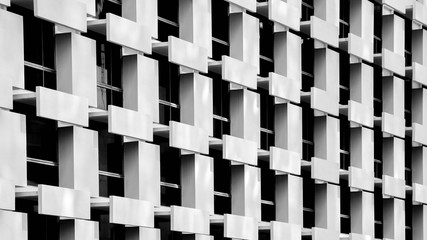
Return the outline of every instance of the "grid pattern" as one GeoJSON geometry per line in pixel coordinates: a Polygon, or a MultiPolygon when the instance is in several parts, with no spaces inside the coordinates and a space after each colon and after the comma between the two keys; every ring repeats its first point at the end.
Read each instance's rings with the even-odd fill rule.
{"type": "Polygon", "coordinates": [[[427,2],[423,0],[38,0],[0,0],[0,231],[2,239],[73,240],[118,239],[170,240],[174,239],[207,240],[228,238],[248,240],[266,239],[363,240],[376,239],[427,240],[427,2]]]}

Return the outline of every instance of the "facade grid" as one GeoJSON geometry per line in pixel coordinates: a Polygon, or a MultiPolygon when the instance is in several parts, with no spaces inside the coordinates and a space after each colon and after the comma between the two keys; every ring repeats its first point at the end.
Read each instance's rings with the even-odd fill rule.
{"type": "Polygon", "coordinates": [[[427,240],[427,0],[0,0],[0,239],[11,240],[216,240],[226,238],[249,240],[309,240],[370,240],[379,239],[402,240],[427,240]]]}

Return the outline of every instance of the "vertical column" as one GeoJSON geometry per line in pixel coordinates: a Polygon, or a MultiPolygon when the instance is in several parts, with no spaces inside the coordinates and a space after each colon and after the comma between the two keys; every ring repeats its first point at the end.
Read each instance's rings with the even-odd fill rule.
{"type": "Polygon", "coordinates": [[[412,86],[414,88],[419,88],[427,85],[427,82],[424,77],[427,72],[427,31],[423,29],[412,30],[412,81],[413,79],[412,86]]]}
{"type": "Polygon", "coordinates": [[[296,176],[289,174],[283,175],[276,175],[275,197],[276,213],[276,220],[282,222],[298,225],[301,227],[303,226],[303,210],[302,179],[300,176],[296,176]]]}
{"type": "Polygon", "coordinates": [[[369,238],[373,239],[375,230],[374,211],[374,194],[369,192],[361,191],[357,192],[351,192],[351,228],[350,239],[364,239],[369,238]]]}
{"type": "Polygon", "coordinates": [[[404,80],[397,77],[391,76],[383,77],[382,84],[382,103],[383,107],[382,120],[382,130],[386,136],[393,136],[403,138],[405,137],[405,130],[404,107],[404,80]]]}
{"type": "Polygon", "coordinates": [[[349,1],[350,17],[350,30],[348,36],[348,52],[350,55],[350,62],[361,62],[356,58],[359,58],[369,62],[373,62],[373,54],[374,20],[374,4],[367,0],[356,0],[354,1],[349,1]]]}
{"type": "Polygon", "coordinates": [[[405,26],[404,19],[394,14],[387,15],[383,15],[382,20],[382,59],[383,75],[391,75],[392,73],[404,76],[405,74],[404,42],[405,30],[405,26]]]}
{"type": "Polygon", "coordinates": [[[401,199],[390,198],[392,199],[387,199],[383,200],[383,239],[400,239],[405,240],[405,201],[401,199]]]}
{"type": "Polygon", "coordinates": [[[122,17],[138,23],[142,25],[147,28],[150,32],[152,38],[158,38],[158,18],[157,14],[158,4],[156,0],[126,0],[122,2],[122,17]]]}
{"type": "Polygon", "coordinates": [[[326,183],[324,184],[315,184],[315,226],[313,229],[313,240],[322,240],[333,239],[338,240],[340,235],[340,187],[333,184],[326,183]]]}

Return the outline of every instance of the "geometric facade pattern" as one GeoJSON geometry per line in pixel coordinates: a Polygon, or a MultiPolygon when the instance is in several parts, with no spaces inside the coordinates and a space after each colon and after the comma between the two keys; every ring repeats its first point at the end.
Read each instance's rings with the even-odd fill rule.
{"type": "Polygon", "coordinates": [[[30,239],[93,240],[97,239],[156,240],[178,239],[207,240],[228,238],[250,240],[264,239],[363,240],[376,239],[427,240],[427,1],[423,0],[43,0],[0,0],[0,232],[3,239],[21,240],[30,239]]]}

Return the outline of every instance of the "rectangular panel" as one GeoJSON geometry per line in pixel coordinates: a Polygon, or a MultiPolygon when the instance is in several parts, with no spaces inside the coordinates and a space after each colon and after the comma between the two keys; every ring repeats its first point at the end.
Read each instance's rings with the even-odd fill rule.
{"type": "Polygon", "coordinates": [[[312,162],[311,173],[311,178],[313,179],[334,183],[339,184],[339,164],[335,162],[330,161],[312,157],[311,164],[312,162]]]}
{"type": "Polygon", "coordinates": [[[125,231],[126,240],[160,240],[161,238],[160,233],[161,235],[161,233],[160,229],[153,228],[139,227],[127,227],[126,226],[125,231]]]}
{"type": "Polygon", "coordinates": [[[311,87],[311,108],[320,111],[336,116],[340,115],[339,114],[339,101],[338,96],[329,93],[325,91],[315,87],[311,87]]]}
{"type": "Polygon", "coordinates": [[[350,128],[350,153],[351,151],[350,158],[351,166],[359,168],[369,172],[374,172],[374,131],[370,129],[362,127],[350,128]]]}
{"type": "Polygon", "coordinates": [[[204,234],[208,235],[210,231],[210,226],[209,213],[205,211],[197,209],[183,207],[175,206],[171,206],[171,230],[185,233],[204,234]]]}
{"type": "Polygon", "coordinates": [[[427,145],[427,126],[418,124],[416,123],[414,123],[412,124],[413,128],[413,133],[412,131],[413,136],[412,140],[417,143],[424,145],[427,145]]]}
{"type": "Polygon", "coordinates": [[[183,207],[195,208],[203,210],[210,214],[214,214],[214,193],[213,158],[197,154],[193,154],[189,155],[185,155],[181,156],[181,203],[183,207]]]}
{"type": "Polygon", "coordinates": [[[405,134],[405,119],[385,112],[383,112],[382,115],[382,123],[381,121],[382,127],[382,131],[389,134],[394,135],[398,137],[404,138],[405,134]]]}
{"type": "Polygon", "coordinates": [[[300,175],[301,171],[301,156],[299,153],[275,147],[270,147],[270,160],[269,158],[270,165],[270,169],[275,170],[277,175],[278,174],[291,173],[291,174],[300,175]]]}
{"type": "Polygon", "coordinates": [[[369,62],[373,62],[373,42],[364,39],[359,37],[359,36],[349,33],[348,36],[348,54],[352,54],[369,62]]]}
{"type": "Polygon", "coordinates": [[[327,229],[326,229],[314,227],[312,229],[312,239],[315,240],[339,240],[340,238],[340,232],[327,229]]]}
{"type": "Polygon", "coordinates": [[[0,178],[0,200],[1,198],[0,205],[0,209],[9,210],[15,210],[15,186],[9,182],[4,180],[0,178]]]}
{"type": "Polygon", "coordinates": [[[315,118],[314,125],[314,156],[334,163],[340,164],[340,124],[338,119],[328,116],[321,116],[315,118]]]}
{"type": "Polygon", "coordinates": [[[0,142],[0,164],[2,171],[0,171],[0,178],[9,182],[15,185],[23,186],[27,186],[27,150],[26,117],[27,116],[7,111],[0,110],[0,134],[1,132],[0,142]]]}
{"type": "Polygon", "coordinates": [[[143,200],[151,202],[156,206],[160,206],[160,146],[139,141],[129,142],[124,144],[124,159],[123,163],[124,169],[124,187],[125,197],[143,200]]]}
{"type": "Polygon", "coordinates": [[[405,180],[403,179],[396,178],[385,175],[383,175],[382,193],[385,195],[398,198],[405,199],[405,180]]]}
{"type": "Polygon", "coordinates": [[[389,50],[385,48],[383,48],[382,53],[382,67],[385,69],[402,76],[405,76],[405,59],[404,57],[389,50]]]}
{"type": "Polygon", "coordinates": [[[269,15],[269,19],[285,26],[291,28],[296,31],[300,31],[300,24],[301,12],[299,8],[287,2],[280,0],[271,0],[267,3],[269,3],[269,10],[268,8],[269,15]]]}
{"type": "Polygon", "coordinates": [[[274,126],[275,146],[294,152],[296,152],[302,155],[302,111],[301,107],[292,104],[286,103],[288,104],[276,104],[274,114],[274,126]]]}
{"type": "Polygon", "coordinates": [[[236,59],[223,55],[222,58],[222,79],[227,81],[241,85],[253,89],[257,89],[257,71],[256,67],[236,59]]]}
{"type": "Polygon", "coordinates": [[[59,186],[90,192],[92,197],[97,197],[99,194],[99,175],[98,170],[99,166],[98,153],[98,133],[99,132],[83,128],[74,126],[70,127],[58,128],[58,145],[59,179],[59,186]]]}
{"type": "Polygon", "coordinates": [[[414,62],[413,63],[413,73],[412,80],[424,86],[427,86],[427,79],[424,77],[427,76],[427,67],[418,63],[414,62]]]}
{"type": "Polygon", "coordinates": [[[322,228],[328,229],[334,232],[340,232],[341,226],[340,204],[341,202],[340,186],[338,185],[326,183],[327,184],[315,184],[314,188],[315,192],[315,207],[314,205],[315,213],[315,226],[322,228]]]}
{"type": "Polygon", "coordinates": [[[350,213],[351,219],[352,217],[351,224],[351,233],[357,233],[354,239],[364,239],[369,237],[370,239],[374,237],[375,225],[375,209],[374,211],[375,204],[374,193],[370,193],[362,191],[358,192],[352,192],[350,196],[351,206],[350,213]]]}
{"type": "Polygon", "coordinates": [[[231,169],[231,195],[233,196],[231,200],[231,210],[232,214],[242,215],[243,216],[252,217],[258,220],[261,220],[261,178],[261,173],[259,168],[246,165],[234,165],[231,169]]]}
{"type": "Polygon", "coordinates": [[[405,239],[405,231],[406,233],[405,224],[405,201],[400,199],[396,199],[390,198],[392,199],[383,199],[383,235],[384,239],[405,239]]]}
{"type": "Polygon", "coordinates": [[[34,0],[34,16],[57,24],[63,25],[70,28],[83,32],[87,32],[86,15],[87,15],[86,4],[78,0],[34,0]]]}
{"type": "Polygon", "coordinates": [[[229,238],[234,238],[248,240],[258,240],[258,225],[257,221],[253,218],[234,215],[228,214],[224,214],[224,237],[229,238]]]}
{"type": "Polygon", "coordinates": [[[6,211],[0,210],[0,230],[2,237],[2,239],[13,240],[27,240],[28,238],[28,226],[27,213],[25,213],[6,211]]]}
{"type": "Polygon", "coordinates": [[[108,105],[108,132],[137,139],[149,141],[153,141],[153,125],[151,117],[148,115],[134,111],[112,105],[108,105]]]}
{"type": "Polygon", "coordinates": [[[2,87],[0,91],[1,92],[0,99],[1,106],[7,108],[12,108],[12,86],[22,89],[24,88],[24,52],[23,17],[1,9],[0,14],[0,52],[2,53],[0,56],[0,81],[2,87]]]}
{"type": "Polygon", "coordinates": [[[338,44],[338,38],[339,34],[338,27],[333,25],[317,17],[313,16],[311,16],[311,21],[310,36],[315,39],[337,48],[339,47],[338,44]]]}
{"type": "Polygon", "coordinates": [[[258,156],[257,153],[257,145],[255,142],[228,135],[223,135],[223,158],[228,160],[246,164],[257,165],[258,156]]]}
{"type": "Polygon", "coordinates": [[[169,45],[168,50],[168,57],[170,62],[186,67],[205,73],[209,72],[208,71],[208,66],[207,62],[208,58],[208,53],[207,49],[198,46],[194,44],[178,38],[169,35],[168,40],[169,45]]]}
{"type": "Polygon", "coordinates": [[[60,226],[60,240],[75,240],[79,239],[92,240],[99,240],[99,223],[95,221],[89,221],[77,219],[70,219],[68,220],[62,220],[59,222],[60,226]]]}
{"type": "Polygon", "coordinates": [[[146,57],[140,54],[136,54],[134,55],[124,56],[122,64],[122,76],[123,98],[123,107],[129,109],[151,116],[152,120],[157,123],[159,122],[159,65],[157,60],[146,57]]]}
{"type": "Polygon", "coordinates": [[[158,15],[157,17],[158,9],[158,5],[157,0],[130,0],[122,2],[122,17],[126,18],[133,21],[145,26],[146,31],[150,32],[150,35],[154,38],[158,38],[158,15]]]}
{"type": "Polygon", "coordinates": [[[281,240],[285,239],[290,240],[297,240],[301,239],[301,233],[302,227],[299,225],[286,223],[275,221],[271,221],[271,240],[281,240]]]}
{"type": "Polygon", "coordinates": [[[110,196],[109,215],[109,223],[137,226],[148,227],[154,227],[154,208],[152,203],[147,201],[133,199],[114,196],[110,196]]]}
{"type": "Polygon", "coordinates": [[[85,4],[86,6],[87,15],[92,17],[96,17],[96,0],[77,0],[85,4]]]}
{"type": "Polygon", "coordinates": [[[286,32],[276,32],[274,35],[274,45],[273,49],[274,55],[274,72],[278,74],[286,77],[293,81],[300,91],[301,87],[302,67],[301,55],[302,41],[301,37],[288,31],[286,32]]]}
{"type": "Polygon", "coordinates": [[[239,6],[248,10],[252,12],[256,12],[256,7],[257,1],[255,0],[224,0],[226,1],[239,6]]]}
{"type": "Polygon", "coordinates": [[[402,0],[382,0],[382,3],[387,5],[391,7],[395,10],[399,11],[399,12],[404,14],[406,10],[406,1],[402,0]]]}
{"type": "Polygon", "coordinates": [[[288,78],[270,71],[269,76],[269,92],[271,96],[274,96],[282,99],[291,101],[296,103],[300,103],[300,83],[296,81],[298,80],[288,78]]]}
{"type": "Polygon", "coordinates": [[[372,192],[374,191],[374,172],[367,171],[364,169],[359,168],[355,167],[349,167],[349,187],[372,192]]]}
{"type": "Polygon", "coordinates": [[[88,99],[69,94],[46,88],[42,87],[36,87],[36,99],[37,110],[36,116],[64,122],[82,126],[87,127],[88,125],[88,99]]]}
{"type": "Polygon", "coordinates": [[[93,40],[74,33],[65,33],[56,35],[55,45],[57,80],[57,90],[82,97],[88,98],[89,105],[96,107],[97,105],[97,76],[96,53],[96,41],[93,40]]]}
{"type": "Polygon", "coordinates": [[[151,41],[151,34],[146,27],[141,24],[132,21],[110,13],[106,13],[106,37],[107,41],[126,47],[148,54],[151,54],[152,50],[151,41]]]}
{"type": "Polygon", "coordinates": [[[73,218],[90,219],[90,196],[89,192],[85,191],[76,190],[65,188],[57,187],[46,185],[38,185],[38,213],[40,214],[57,216],[73,218]]]}
{"type": "Polygon", "coordinates": [[[303,224],[303,179],[300,177],[288,174],[284,175],[276,176],[275,189],[275,210],[276,220],[281,222],[285,222],[295,224],[302,226],[303,224]]]}
{"type": "Polygon", "coordinates": [[[204,129],[189,125],[173,121],[170,121],[169,124],[170,130],[169,145],[172,147],[178,148],[180,149],[204,154],[208,154],[209,150],[209,141],[207,132],[204,129]]]}
{"type": "Polygon", "coordinates": [[[427,186],[415,183],[414,182],[412,186],[413,188],[413,202],[424,204],[427,204],[427,186]]]}
{"type": "Polygon", "coordinates": [[[373,127],[373,123],[374,111],[373,107],[370,107],[366,105],[361,104],[355,101],[349,100],[348,103],[348,120],[355,123],[368,127],[373,127]]]}

